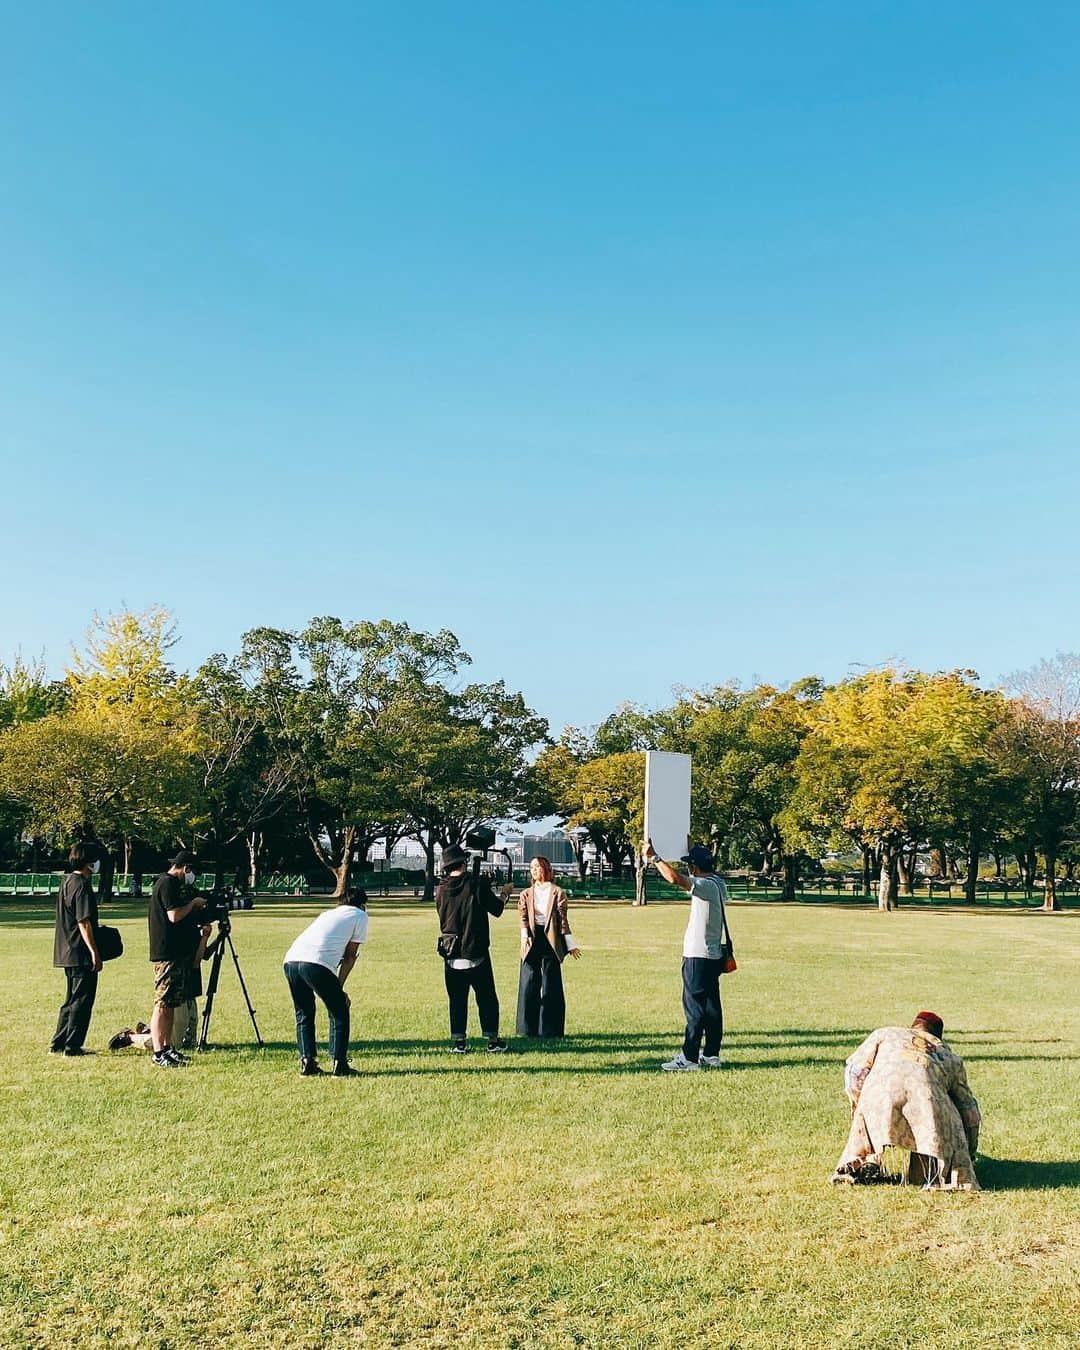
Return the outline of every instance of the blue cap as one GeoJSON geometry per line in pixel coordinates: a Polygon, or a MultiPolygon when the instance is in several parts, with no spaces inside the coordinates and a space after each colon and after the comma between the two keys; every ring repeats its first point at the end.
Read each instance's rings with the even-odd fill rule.
{"type": "Polygon", "coordinates": [[[681,861],[695,866],[703,871],[711,872],[714,865],[713,855],[709,849],[702,845],[693,845],[688,853],[682,857],[681,861]]]}

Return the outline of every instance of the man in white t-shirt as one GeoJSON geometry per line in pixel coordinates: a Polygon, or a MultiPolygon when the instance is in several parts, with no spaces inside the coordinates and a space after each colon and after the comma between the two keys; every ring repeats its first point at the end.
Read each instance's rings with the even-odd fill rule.
{"type": "Polygon", "coordinates": [[[683,1048],[661,1067],[667,1072],[696,1071],[703,1066],[721,1068],[720,1050],[723,1036],[723,1019],[719,983],[724,964],[723,953],[726,889],[723,881],[713,873],[713,856],[705,846],[695,844],[681,860],[687,865],[689,876],[682,874],[671,864],[659,858],[650,840],[644,846],[644,857],[655,864],[662,878],[690,894],[690,912],[684,939],[682,969],[684,1011],[687,1019],[683,1048]]]}
{"type": "Polygon", "coordinates": [[[327,1008],[330,1022],[329,1046],[334,1076],[345,1077],[357,1075],[348,1062],[350,1026],[350,1001],[343,988],[367,935],[366,892],[355,887],[335,907],[320,913],[296,939],[284,956],[284,972],[294,1004],[301,1076],[317,1076],[323,1073],[316,1057],[315,1020],[315,1000],[317,995],[327,1008]]]}

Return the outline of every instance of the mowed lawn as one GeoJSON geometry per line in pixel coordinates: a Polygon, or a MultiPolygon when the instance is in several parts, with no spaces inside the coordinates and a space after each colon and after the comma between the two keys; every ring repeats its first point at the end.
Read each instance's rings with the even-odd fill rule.
{"type": "MultiPolygon", "coordinates": [[[[51,966],[51,920],[43,913],[0,909],[0,1202],[0,1339],[4,1345],[255,1346],[1075,1346],[1080,1320],[1080,918],[1037,915],[733,906],[731,916],[741,969],[724,980],[727,1069],[669,1077],[657,1066],[680,1042],[679,966],[683,905],[576,907],[572,917],[586,955],[567,969],[570,1038],[551,1049],[450,1057],[434,915],[413,905],[373,904],[369,942],[353,978],[356,1080],[299,1080],[281,953],[320,904],[287,902],[239,915],[233,930],[268,1049],[255,1051],[233,970],[226,970],[213,1030],[220,1047],[181,1072],[155,1071],[144,1053],[103,1051],[112,1031],[149,1013],[145,918],[121,908],[127,955],[105,971],[88,1045],[102,1053],[79,1062],[45,1055],[63,983],[51,966]],[[921,1005],[940,1012],[984,1111],[979,1195],[828,1186],[848,1125],[841,1063],[873,1026],[910,1020],[921,1005]]],[[[504,1029],[512,1033],[517,971],[515,917],[494,924],[504,1029]]]]}

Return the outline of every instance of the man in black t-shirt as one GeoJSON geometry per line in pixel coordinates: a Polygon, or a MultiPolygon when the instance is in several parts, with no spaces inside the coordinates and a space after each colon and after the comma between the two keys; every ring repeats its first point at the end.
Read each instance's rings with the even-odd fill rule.
{"type": "Polygon", "coordinates": [[[186,1003],[190,997],[191,973],[200,938],[198,911],[206,905],[206,898],[194,892],[194,871],[195,855],[183,849],[171,860],[168,870],[155,881],[149,908],[149,956],[154,965],[155,1002],[150,1024],[154,1065],[166,1068],[177,1067],[186,1062],[171,1045],[176,1009],[186,1003]]]}
{"type": "Polygon", "coordinates": [[[98,907],[89,879],[99,866],[87,845],[79,843],[70,848],[69,870],[65,875],[57,899],[53,964],[66,972],[66,993],[50,1048],[50,1052],[76,1058],[87,1053],[83,1047],[92,1014],[102,962],[97,945],[98,907]]]}

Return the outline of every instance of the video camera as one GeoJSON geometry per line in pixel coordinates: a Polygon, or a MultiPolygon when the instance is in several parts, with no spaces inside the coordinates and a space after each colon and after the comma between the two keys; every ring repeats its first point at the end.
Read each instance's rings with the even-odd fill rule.
{"type": "Polygon", "coordinates": [[[496,830],[488,826],[479,825],[466,833],[464,842],[467,849],[486,853],[493,848],[496,838],[496,830]]]}
{"type": "Polygon", "coordinates": [[[253,908],[254,902],[252,897],[239,892],[232,885],[225,885],[211,892],[206,904],[198,913],[199,921],[203,923],[217,922],[226,925],[230,923],[230,913],[237,911],[245,911],[253,908]]]}
{"type": "Polygon", "coordinates": [[[465,847],[473,853],[472,872],[475,883],[480,877],[481,861],[487,861],[489,853],[501,855],[505,860],[507,881],[513,882],[513,861],[509,852],[506,849],[495,847],[497,833],[494,828],[484,825],[478,825],[466,833],[464,841],[465,847]]]}

